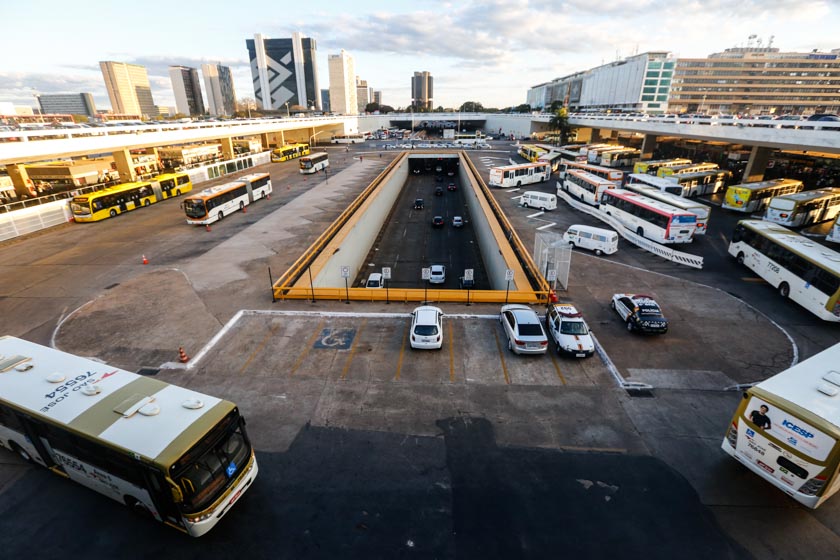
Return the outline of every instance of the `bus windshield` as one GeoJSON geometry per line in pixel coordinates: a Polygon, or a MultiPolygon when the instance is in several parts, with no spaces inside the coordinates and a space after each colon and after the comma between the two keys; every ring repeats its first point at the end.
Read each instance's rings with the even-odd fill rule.
{"type": "Polygon", "coordinates": [[[247,463],[250,457],[250,446],[241,424],[238,412],[233,411],[178,461],[172,467],[173,475],[185,497],[180,509],[185,513],[200,512],[210,506],[224,489],[234,480],[239,472],[247,463]]]}
{"type": "Polygon", "coordinates": [[[206,215],[206,211],[204,201],[200,199],[187,199],[183,201],[185,213],[188,217],[195,218],[201,218],[206,215]]]}
{"type": "Polygon", "coordinates": [[[786,211],[790,211],[794,210],[796,204],[795,200],[787,198],[776,197],[776,198],[771,199],[769,206],[774,209],[786,211]]]}

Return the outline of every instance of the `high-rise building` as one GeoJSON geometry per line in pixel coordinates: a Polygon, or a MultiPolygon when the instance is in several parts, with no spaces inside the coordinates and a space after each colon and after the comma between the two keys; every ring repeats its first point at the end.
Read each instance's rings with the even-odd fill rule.
{"type": "Polygon", "coordinates": [[[675,62],[670,53],[661,51],[643,53],[559,78],[530,88],[527,97],[527,103],[533,108],[545,108],[558,101],[573,111],[598,110],[625,111],[663,112],[666,108],[675,62]]]}
{"type": "Polygon", "coordinates": [[[182,66],[169,66],[169,73],[175,97],[176,105],[178,113],[190,116],[200,116],[204,114],[204,106],[199,79],[198,70],[194,68],[182,66]]]}
{"type": "Polygon", "coordinates": [[[381,90],[374,90],[376,91],[372,91],[372,102],[377,104],[381,106],[382,102],[382,94],[381,90]]]}
{"type": "Polygon", "coordinates": [[[257,33],[253,39],[245,40],[248,49],[255,96],[258,105],[267,110],[276,110],[293,105],[321,108],[316,59],[316,40],[309,38],[305,38],[296,31],[291,38],[279,39],[272,39],[257,33]]]}
{"type": "Polygon", "coordinates": [[[329,86],[330,106],[333,113],[352,115],[358,114],[357,93],[354,81],[355,77],[355,68],[354,57],[342,49],[340,53],[328,56],[329,78],[330,82],[329,86]]]}
{"type": "Polygon", "coordinates": [[[840,80],[840,49],[834,49],[828,53],[815,51],[806,53],[782,52],[776,47],[749,47],[743,48],[730,48],[705,58],[682,58],[677,60],[669,102],[669,110],[675,112],[777,114],[837,113],[840,109],[840,96],[837,91],[840,80]]]}
{"type": "Polygon", "coordinates": [[[158,111],[153,99],[146,69],[142,66],[132,64],[110,61],[101,61],[100,66],[111,103],[112,113],[141,115],[147,118],[158,116],[158,111]]]}
{"type": "Polygon", "coordinates": [[[96,116],[96,110],[92,94],[88,93],[74,93],[72,94],[42,94],[37,96],[41,114],[62,114],[85,115],[91,118],[96,116]]]}
{"type": "Polygon", "coordinates": [[[366,80],[362,80],[359,76],[356,76],[356,86],[355,84],[356,91],[358,114],[364,114],[367,106],[370,101],[369,90],[366,80]]]}
{"type": "Polygon", "coordinates": [[[321,103],[322,111],[326,113],[331,112],[331,106],[330,93],[329,89],[321,89],[321,103]]]}
{"type": "Polygon", "coordinates": [[[230,68],[219,64],[203,64],[201,69],[204,80],[207,97],[209,113],[215,116],[232,116],[235,112],[236,97],[230,68]]]}
{"type": "Polygon", "coordinates": [[[427,70],[422,72],[415,72],[411,80],[412,105],[419,108],[425,108],[431,110],[433,107],[433,78],[427,70]]]}

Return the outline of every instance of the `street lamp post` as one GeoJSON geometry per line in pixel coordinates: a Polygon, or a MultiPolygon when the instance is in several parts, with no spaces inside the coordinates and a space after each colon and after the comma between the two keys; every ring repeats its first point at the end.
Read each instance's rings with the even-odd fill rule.
{"type": "Polygon", "coordinates": [[[314,138],[323,133],[327,131],[319,131],[309,137],[310,143],[309,141],[310,146],[314,146],[314,138]]]}

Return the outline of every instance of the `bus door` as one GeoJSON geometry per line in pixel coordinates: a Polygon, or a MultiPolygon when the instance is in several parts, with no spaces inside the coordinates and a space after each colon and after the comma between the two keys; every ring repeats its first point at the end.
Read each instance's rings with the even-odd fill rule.
{"type": "Polygon", "coordinates": [[[146,488],[159,516],[161,520],[180,528],[184,528],[184,523],[181,514],[178,509],[177,503],[180,503],[183,499],[182,493],[178,487],[168,482],[163,474],[157,470],[150,467],[145,467],[143,474],[146,488]]]}

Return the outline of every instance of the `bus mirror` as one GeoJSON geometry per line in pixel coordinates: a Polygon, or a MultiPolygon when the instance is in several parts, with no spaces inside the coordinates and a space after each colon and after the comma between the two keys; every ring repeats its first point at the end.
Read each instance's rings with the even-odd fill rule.
{"type": "Polygon", "coordinates": [[[176,503],[183,503],[183,494],[180,488],[174,484],[170,484],[173,502],[176,503]]]}
{"type": "Polygon", "coordinates": [[[749,396],[747,392],[743,392],[742,394],[742,398],[745,400],[746,400],[750,397],[749,396]]]}

